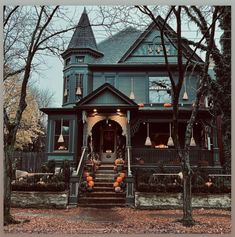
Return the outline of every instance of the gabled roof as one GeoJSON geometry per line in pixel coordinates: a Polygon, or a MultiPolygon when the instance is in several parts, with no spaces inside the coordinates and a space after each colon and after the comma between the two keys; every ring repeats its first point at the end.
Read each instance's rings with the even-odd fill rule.
{"type": "Polygon", "coordinates": [[[104,109],[107,108],[114,108],[115,106],[121,108],[138,108],[138,105],[132,100],[124,94],[108,83],[106,83],[101,86],[85,97],[80,100],[76,105],[77,108],[95,108],[100,107],[104,109]]]}
{"type": "Polygon", "coordinates": [[[69,44],[67,49],[85,49],[89,48],[93,50],[98,51],[96,41],[94,36],[93,31],[91,27],[89,19],[85,7],[84,10],[82,14],[78,24],[72,37],[69,44]]]}
{"type": "MultiPolygon", "coordinates": [[[[136,40],[133,44],[123,56],[120,60],[119,62],[123,62],[140,44],[145,38],[153,29],[157,27],[157,26],[154,20],[147,28],[146,30],[142,32],[142,33],[136,40]]],[[[164,31],[168,33],[164,33],[165,37],[171,42],[173,46],[177,49],[177,33],[166,23],[165,25],[166,31],[164,31]]],[[[185,43],[183,43],[183,55],[186,56],[190,53],[191,55],[193,51],[190,47],[190,46],[185,43]]],[[[157,23],[161,26],[163,26],[165,21],[159,14],[158,17],[156,19],[157,23]]],[[[194,54],[193,59],[196,61],[203,62],[203,60],[196,54],[194,54]]]]}
{"type": "MultiPolygon", "coordinates": [[[[103,53],[105,56],[95,59],[92,64],[114,64],[123,63],[128,56],[137,48],[140,43],[144,40],[148,33],[156,27],[156,23],[154,21],[143,31],[138,30],[132,27],[129,27],[121,31],[107,39],[101,42],[97,46],[99,51],[103,53]]],[[[176,33],[166,22],[165,26],[168,33],[165,35],[175,48],[177,48],[176,33]]],[[[193,51],[190,46],[183,42],[183,53],[186,57],[188,53],[192,53],[193,51]]],[[[160,26],[164,25],[164,20],[160,15],[156,19],[160,26]]],[[[203,60],[196,54],[194,54],[193,60],[203,63],[203,60]]]]}

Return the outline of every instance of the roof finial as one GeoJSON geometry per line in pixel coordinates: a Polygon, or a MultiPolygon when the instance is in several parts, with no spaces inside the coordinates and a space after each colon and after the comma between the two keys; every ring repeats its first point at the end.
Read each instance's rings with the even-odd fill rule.
{"type": "Polygon", "coordinates": [[[84,9],[83,14],[87,14],[86,7],[84,7],[84,9]]]}

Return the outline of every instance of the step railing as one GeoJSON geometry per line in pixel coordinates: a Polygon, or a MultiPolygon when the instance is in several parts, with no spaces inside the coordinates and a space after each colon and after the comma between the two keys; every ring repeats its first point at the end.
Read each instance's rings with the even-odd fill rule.
{"type": "Polygon", "coordinates": [[[79,187],[81,180],[84,167],[85,160],[87,147],[84,147],[82,151],[82,153],[76,170],[73,172],[71,177],[70,178],[70,182],[69,199],[69,204],[72,205],[77,205],[79,193],[79,187]]]}
{"type": "Polygon", "coordinates": [[[131,147],[127,146],[127,165],[128,171],[127,169],[128,175],[129,176],[131,176],[132,175],[131,170],[131,153],[130,155],[131,151],[130,153],[130,148],[131,147]]]}

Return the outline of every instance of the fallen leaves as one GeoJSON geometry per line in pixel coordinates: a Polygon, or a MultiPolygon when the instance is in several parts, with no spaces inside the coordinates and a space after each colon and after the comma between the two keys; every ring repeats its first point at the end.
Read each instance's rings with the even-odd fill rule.
{"type": "Polygon", "coordinates": [[[112,233],[137,234],[166,233],[171,234],[178,233],[217,234],[227,234],[231,232],[231,212],[228,210],[202,209],[194,209],[193,214],[196,224],[191,227],[185,227],[178,221],[182,216],[182,210],[141,210],[129,208],[115,208],[107,209],[85,208],[78,207],[65,210],[48,209],[24,209],[16,208],[12,209],[12,213],[15,218],[22,221],[29,218],[30,222],[13,225],[5,226],[4,231],[8,233],[40,233],[75,234],[108,234],[112,233]]]}

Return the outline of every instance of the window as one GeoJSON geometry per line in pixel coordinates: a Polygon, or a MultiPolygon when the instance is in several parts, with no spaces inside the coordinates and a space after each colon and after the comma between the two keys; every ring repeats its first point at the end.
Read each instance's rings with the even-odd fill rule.
{"type": "Polygon", "coordinates": [[[66,66],[70,64],[71,59],[69,58],[67,58],[65,62],[65,64],[66,66]]]}
{"type": "Polygon", "coordinates": [[[76,63],[83,63],[85,58],[84,56],[77,56],[75,57],[76,63]]]}
{"type": "Polygon", "coordinates": [[[69,77],[68,76],[64,78],[64,103],[67,103],[68,102],[69,94],[69,77]]]}
{"type": "Polygon", "coordinates": [[[171,88],[170,79],[167,77],[149,77],[149,103],[170,103],[171,101],[171,88]]]}
{"type": "Polygon", "coordinates": [[[68,151],[69,149],[69,135],[70,131],[69,127],[69,120],[66,120],[62,119],[60,120],[55,120],[55,126],[54,143],[54,150],[58,151],[68,151]],[[58,138],[61,138],[61,134],[62,136],[62,140],[58,138]]]}
{"type": "MultiPolygon", "coordinates": [[[[152,43],[147,45],[147,51],[148,55],[164,55],[163,48],[161,41],[161,38],[158,36],[154,38],[152,43]]],[[[166,51],[169,56],[170,53],[170,46],[168,42],[166,41],[165,40],[165,45],[166,51]]]]}
{"type": "Polygon", "coordinates": [[[81,99],[82,95],[83,88],[82,84],[83,86],[83,74],[79,74],[81,73],[77,74],[76,75],[76,89],[75,93],[76,99],[77,100],[81,99]]]}
{"type": "Polygon", "coordinates": [[[109,76],[105,77],[105,82],[111,84],[113,87],[114,85],[115,77],[113,76],[109,76]]]}

